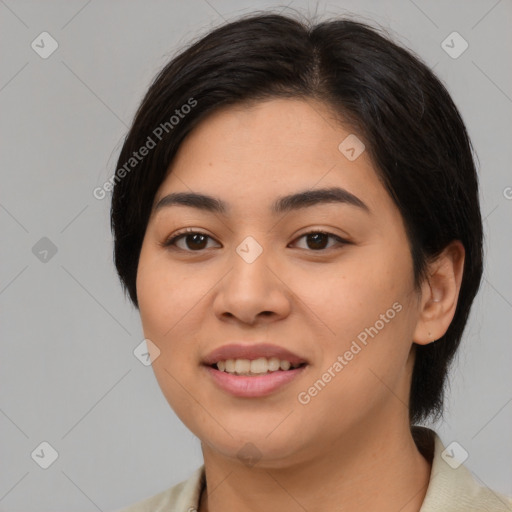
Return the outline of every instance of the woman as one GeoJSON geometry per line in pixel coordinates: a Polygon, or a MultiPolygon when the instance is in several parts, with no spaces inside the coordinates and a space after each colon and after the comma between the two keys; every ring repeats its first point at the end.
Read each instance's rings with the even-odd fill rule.
{"type": "Polygon", "coordinates": [[[342,19],[311,26],[287,16],[251,15],[214,30],[174,58],[158,75],[140,106],[120,154],[114,184],[111,215],[115,244],[115,261],[121,281],[140,314],[155,375],[168,402],[183,422],[200,440],[205,463],[187,481],[125,510],[140,511],[325,510],[427,512],[433,511],[512,510],[512,499],[478,485],[464,465],[464,449],[459,445],[444,446],[435,431],[416,425],[428,418],[440,418],[448,369],[459,344],[482,274],[482,231],[477,178],[469,139],[460,116],[444,86],[420,60],[364,24],[342,19]]]}

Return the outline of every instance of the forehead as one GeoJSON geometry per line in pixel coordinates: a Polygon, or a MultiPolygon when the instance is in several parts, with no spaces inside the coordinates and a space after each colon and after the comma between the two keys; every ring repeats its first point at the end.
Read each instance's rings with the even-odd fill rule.
{"type": "Polygon", "coordinates": [[[170,167],[169,172],[155,199],[155,204],[165,195],[175,191],[189,191],[200,192],[219,197],[228,197],[248,208],[256,203],[270,204],[270,199],[292,193],[298,190],[313,190],[319,188],[341,187],[359,198],[370,207],[377,202],[390,200],[377,175],[360,137],[335,119],[328,106],[312,100],[286,99],[274,99],[247,105],[230,106],[214,112],[204,119],[183,141],[170,167]],[[355,151],[346,153],[347,146],[355,151]]]}

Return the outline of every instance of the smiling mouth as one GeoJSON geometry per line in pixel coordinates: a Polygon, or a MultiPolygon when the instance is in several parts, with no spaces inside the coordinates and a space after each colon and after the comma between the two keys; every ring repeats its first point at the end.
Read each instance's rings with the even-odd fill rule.
{"type": "Polygon", "coordinates": [[[222,360],[209,366],[221,372],[237,376],[260,376],[278,372],[284,372],[306,366],[307,363],[292,363],[287,360],[274,357],[269,358],[261,357],[256,359],[232,359],[222,360]]]}

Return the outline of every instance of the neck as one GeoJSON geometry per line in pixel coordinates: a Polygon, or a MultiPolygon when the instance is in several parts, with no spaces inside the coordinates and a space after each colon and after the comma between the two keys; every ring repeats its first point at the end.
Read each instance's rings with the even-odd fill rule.
{"type": "Polygon", "coordinates": [[[430,478],[431,462],[421,454],[414,441],[408,421],[403,417],[399,426],[394,415],[395,421],[379,421],[373,417],[370,428],[363,428],[359,425],[353,432],[345,434],[334,443],[317,451],[314,456],[300,463],[280,468],[265,466],[263,461],[251,467],[246,466],[238,460],[228,459],[213,451],[210,447],[203,445],[207,490],[201,497],[200,512],[254,512],[262,510],[277,512],[283,510],[317,512],[328,510],[350,510],[354,512],[373,510],[384,512],[418,512],[424,499],[430,478]]]}

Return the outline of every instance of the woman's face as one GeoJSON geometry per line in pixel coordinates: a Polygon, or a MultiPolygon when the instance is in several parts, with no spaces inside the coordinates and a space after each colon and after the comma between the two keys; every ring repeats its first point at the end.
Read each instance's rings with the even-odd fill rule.
{"type": "Polygon", "coordinates": [[[142,246],[137,277],[137,291],[144,334],[149,340],[155,374],[166,399],[185,425],[216,453],[241,460],[252,453],[261,466],[276,467],[308,459],[322,452],[328,453],[333,444],[382,430],[383,426],[408,422],[407,406],[412,366],[411,346],[419,316],[419,300],[413,286],[412,259],[401,215],[378,179],[368,155],[352,133],[330,118],[327,107],[312,101],[274,99],[248,107],[229,108],[216,112],[200,124],[183,142],[168,175],[158,192],[142,246]],[[209,196],[210,200],[173,202],[168,195],[177,193],[209,196]],[[220,360],[239,359],[233,363],[222,363],[231,373],[209,366],[220,360]],[[280,360],[306,364],[292,371],[280,360]],[[252,370],[268,374],[238,375],[250,369],[253,360],[252,370]],[[214,353],[230,344],[233,351],[214,353]],[[331,189],[331,196],[314,193],[331,189]]]}

